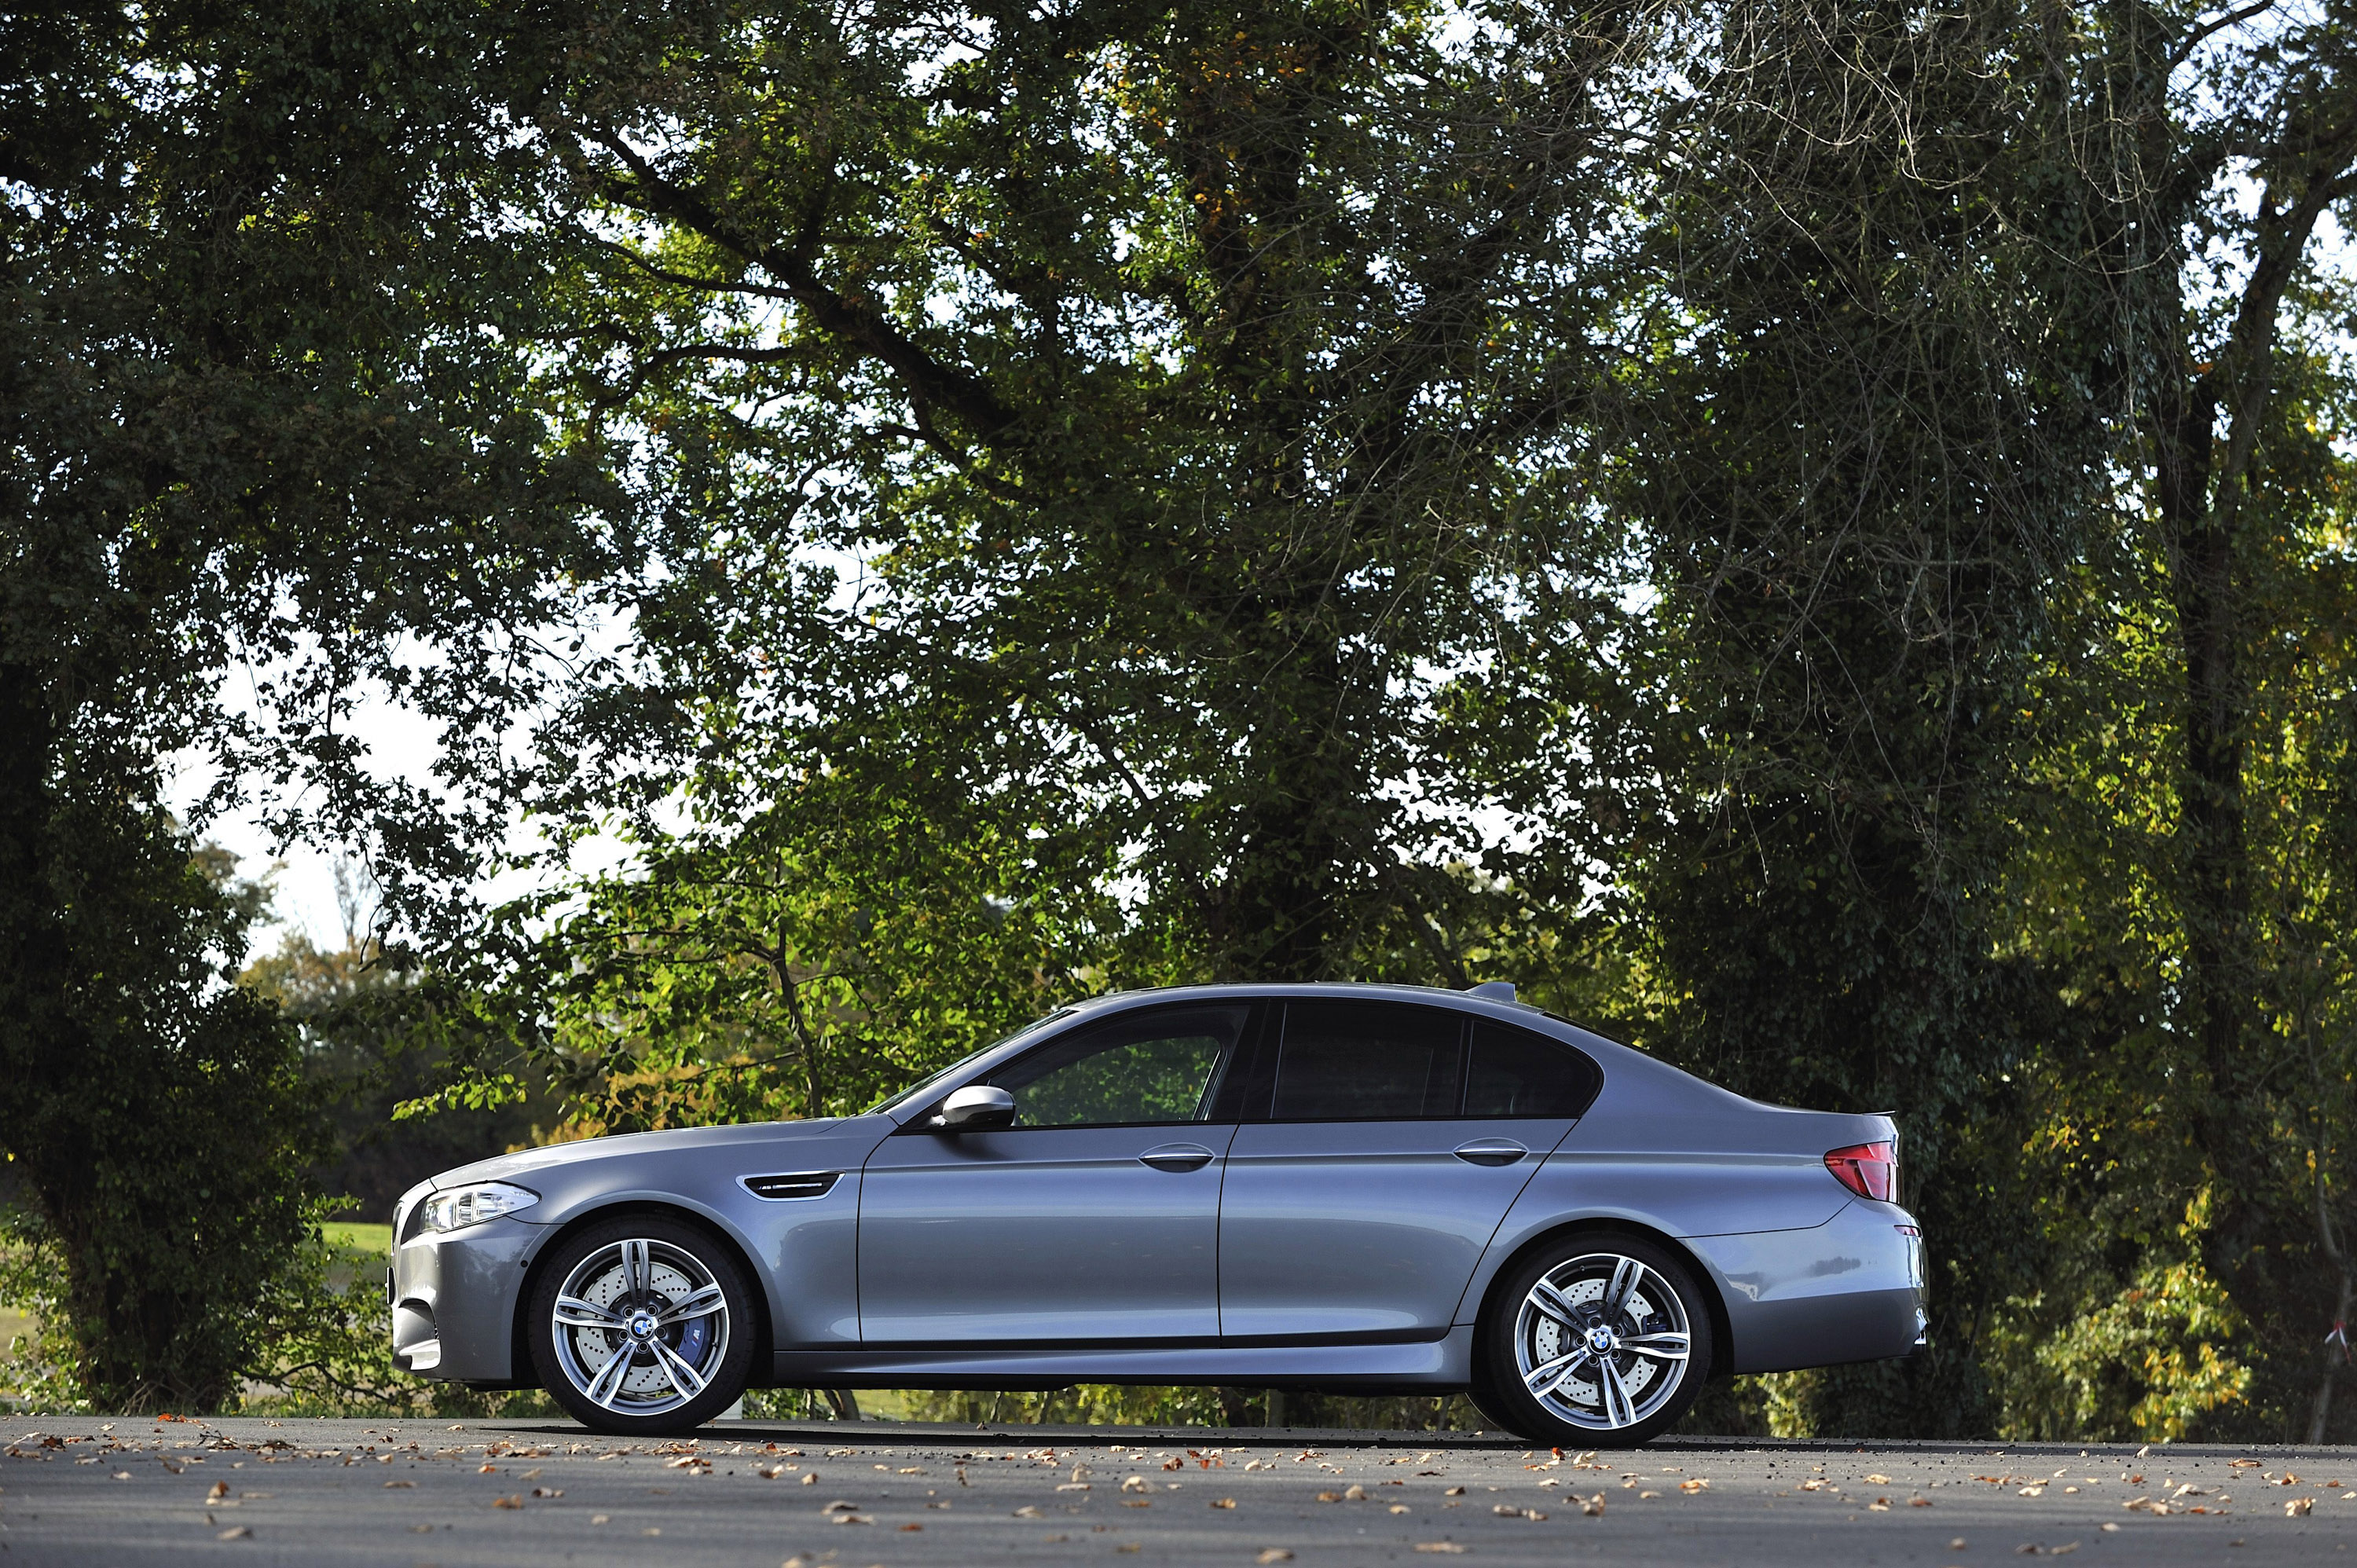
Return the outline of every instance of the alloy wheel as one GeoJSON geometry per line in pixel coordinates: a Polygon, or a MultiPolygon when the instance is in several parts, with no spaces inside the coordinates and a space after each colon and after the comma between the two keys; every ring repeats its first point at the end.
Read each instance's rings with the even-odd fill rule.
{"type": "Polygon", "coordinates": [[[578,1262],[557,1291],[552,1316],[552,1342],[561,1371],[584,1399],[619,1415],[652,1417],[678,1409],[705,1391],[727,1354],[730,1326],[726,1293],[712,1270],[687,1250],[659,1240],[624,1239],[596,1249],[578,1262]]]}
{"type": "Polygon", "coordinates": [[[1609,1251],[1577,1256],[1547,1271],[1530,1286],[1518,1312],[1514,1331],[1515,1366],[1525,1391],[1550,1415],[1576,1426],[1607,1432],[1638,1425],[1663,1409],[1684,1380],[1693,1349],[1685,1306],[1667,1280],[1641,1260],[1609,1251]]]}

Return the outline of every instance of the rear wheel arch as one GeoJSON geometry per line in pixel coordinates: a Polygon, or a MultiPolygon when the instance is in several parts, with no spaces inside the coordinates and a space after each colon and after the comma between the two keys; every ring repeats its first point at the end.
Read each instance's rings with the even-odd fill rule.
{"type": "Polygon", "coordinates": [[[1734,1364],[1730,1316],[1716,1276],[1684,1241],[1654,1228],[1626,1219],[1598,1218],[1566,1221],[1530,1237],[1500,1264],[1491,1276],[1474,1318],[1476,1328],[1473,1364],[1477,1369],[1484,1365],[1485,1345],[1480,1341],[1493,1316],[1491,1307],[1506,1283],[1530,1254],[1574,1237],[1604,1237],[1617,1234],[1643,1238],[1662,1247],[1684,1262],[1702,1289],[1712,1332],[1713,1357],[1706,1379],[1726,1377],[1734,1364]]]}
{"type": "Polygon", "coordinates": [[[754,1344],[750,1388],[770,1387],[774,1375],[773,1310],[767,1276],[735,1236],[692,1208],[648,1200],[625,1200],[584,1210],[553,1230],[533,1252],[518,1295],[511,1326],[512,1366],[522,1386],[532,1386],[531,1306],[543,1274],[567,1238],[590,1225],[633,1214],[659,1217],[693,1227],[708,1236],[741,1271],[760,1309],[753,1313],[754,1344]]]}

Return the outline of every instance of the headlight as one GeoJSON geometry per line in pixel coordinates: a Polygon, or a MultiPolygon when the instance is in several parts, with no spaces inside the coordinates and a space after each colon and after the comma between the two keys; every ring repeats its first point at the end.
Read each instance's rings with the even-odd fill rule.
{"type": "Polygon", "coordinates": [[[425,1228],[436,1232],[452,1231],[528,1208],[540,1201],[537,1194],[509,1184],[490,1182],[435,1192],[424,1201],[423,1213],[425,1228]]]}

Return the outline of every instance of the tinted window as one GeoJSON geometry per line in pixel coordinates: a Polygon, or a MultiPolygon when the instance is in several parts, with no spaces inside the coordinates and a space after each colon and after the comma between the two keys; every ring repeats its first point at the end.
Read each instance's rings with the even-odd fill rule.
{"type": "Polygon", "coordinates": [[[1195,1122],[1205,1117],[1222,1069],[1232,1053],[1249,1010],[1243,1004],[1131,1014],[1066,1035],[1019,1059],[989,1079],[1015,1095],[1018,1127],[1055,1127],[1195,1122]]]}
{"type": "Polygon", "coordinates": [[[1583,1112],[1600,1087],[1601,1073],[1590,1058],[1566,1045],[1508,1025],[1480,1018],[1472,1026],[1464,1115],[1473,1116],[1575,1117],[1583,1112]]]}
{"type": "Polygon", "coordinates": [[[1279,1121],[1392,1120],[1455,1115],[1462,1026],[1460,1015],[1437,1009],[1389,1003],[1293,1003],[1287,1004],[1271,1119],[1279,1121]]]}

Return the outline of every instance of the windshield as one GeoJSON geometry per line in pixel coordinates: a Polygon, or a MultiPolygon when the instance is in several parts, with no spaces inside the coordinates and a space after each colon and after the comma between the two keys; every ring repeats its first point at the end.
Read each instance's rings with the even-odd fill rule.
{"type": "Polygon", "coordinates": [[[1012,1042],[1032,1035],[1074,1015],[1078,1009],[1064,1006],[1003,1036],[930,1075],[906,1090],[888,1095],[864,1113],[890,1112],[912,1102],[920,1102],[938,1085],[956,1076],[982,1058],[1012,1042]]]}

